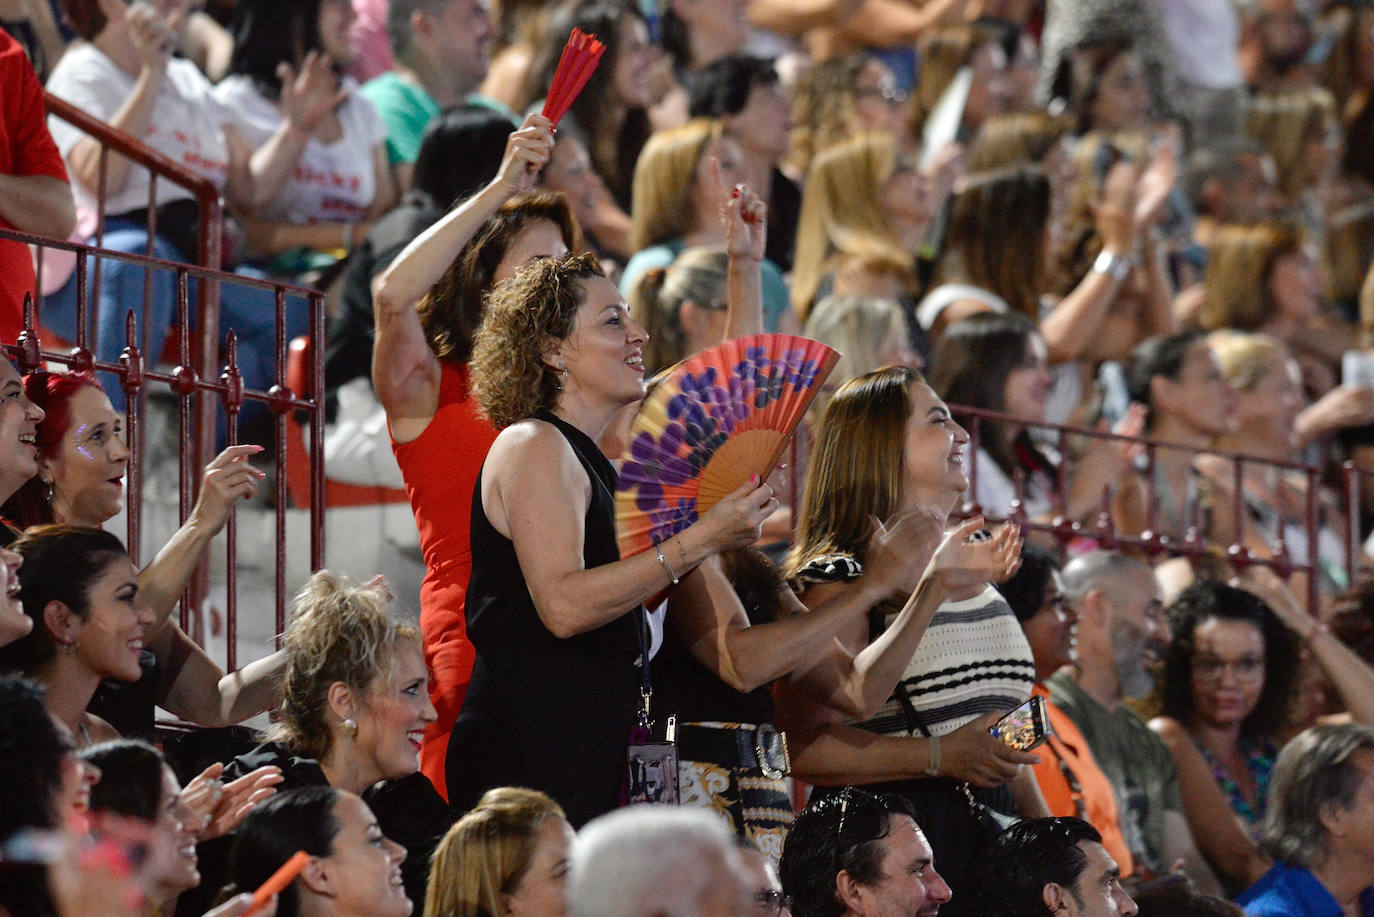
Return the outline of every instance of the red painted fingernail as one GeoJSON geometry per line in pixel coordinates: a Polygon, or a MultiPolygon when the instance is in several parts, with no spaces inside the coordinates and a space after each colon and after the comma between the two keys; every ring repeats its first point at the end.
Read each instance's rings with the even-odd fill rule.
{"type": "Polygon", "coordinates": [[[749,480],[751,485],[756,485],[758,481],[758,474],[751,474],[749,480]]]}
{"type": "Polygon", "coordinates": [[[741,197],[742,189],[742,185],[736,185],[733,189],[731,195],[733,199],[738,199],[741,197]]]}

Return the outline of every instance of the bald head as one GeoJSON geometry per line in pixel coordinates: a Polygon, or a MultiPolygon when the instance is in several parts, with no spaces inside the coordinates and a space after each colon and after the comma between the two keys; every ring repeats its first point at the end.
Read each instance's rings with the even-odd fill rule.
{"type": "Polygon", "coordinates": [[[1147,564],[1119,552],[1100,550],[1076,557],[1064,567],[1061,573],[1066,594],[1072,601],[1080,598],[1091,589],[1109,590],[1120,585],[1129,577],[1153,576],[1153,572],[1147,564]]]}
{"type": "Polygon", "coordinates": [[[1096,551],[1074,559],[1062,571],[1066,597],[1078,616],[1078,662],[1080,673],[1099,687],[1102,701],[1107,695],[1133,697],[1148,695],[1153,683],[1150,669],[1168,644],[1168,631],[1163,619],[1160,589],[1152,568],[1138,560],[1116,552],[1096,551]]]}

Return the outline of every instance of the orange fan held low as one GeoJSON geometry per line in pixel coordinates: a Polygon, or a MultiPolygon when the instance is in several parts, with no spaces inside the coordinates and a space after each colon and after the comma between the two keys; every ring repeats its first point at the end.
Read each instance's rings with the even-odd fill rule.
{"type": "Polygon", "coordinates": [[[547,94],[542,112],[556,127],[587,83],[595,70],[605,50],[604,44],[593,35],[574,27],[564,48],[547,94]]]}
{"type": "Polygon", "coordinates": [[[617,535],[622,558],[640,553],[682,531],[754,475],[766,480],[840,355],[822,343],[793,335],[761,334],[728,341],[701,352],[677,365],[645,400],[631,428],[619,471],[616,499],[617,535]]]}

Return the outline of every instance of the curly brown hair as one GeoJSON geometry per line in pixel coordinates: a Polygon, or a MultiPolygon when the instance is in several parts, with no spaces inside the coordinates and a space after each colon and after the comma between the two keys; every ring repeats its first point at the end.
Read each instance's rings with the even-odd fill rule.
{"type": "Polygon", "coordinates": [[[482,411],[497,430],[507,427],[553,406],[560,386],[557,374],[543,362],[543,352],[555,343],[567,339],[573,331],[578,310],[584,298],[583,279],[605,276],[597,259],[592,253],[579,253],[559,259],[540,259],[523,267],[491,293],[484,320],[474,340],[470,363],[470,381],[482,411]]]}
{"type": "Polygon", "coordinates": [[[508,250],[525,231],[543,219],[558,225],[565,245],[571,253],[583,248],[581,231],[566,199],[561,193],[542,191],[519,195],[506,202],[491,215],[462,249],[446,271],[416,306],[424,333],[431,348],[440,360],[463,364],[469,359],[474,336],[481,321],[486,297],[493,284],[496,270],[508,250]]]}
{"type": "Polygon", "coordinates": [[[319,760],[327,755],[333,742],[328,694],[331,685],[342,681],[363,703],[375,685],[392,677],[397,646],[409,642],[418,648],[422,641],[417,629],[394,618],[387,610],[388,599],[383,591],[321,569],[295,597],[291,620],[282,639],[288,665],[282,683],[281,721],[268,733],[268,740],[284,742],[294,753],[319,760]]]}

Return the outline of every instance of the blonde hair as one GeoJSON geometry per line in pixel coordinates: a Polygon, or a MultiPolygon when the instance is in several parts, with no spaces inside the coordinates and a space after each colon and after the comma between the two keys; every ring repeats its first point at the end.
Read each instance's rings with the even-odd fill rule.
{"type": "Polygon", "coordinates": [[[1204,277],[1204,301],[1199,314],[1200,324],[1206,331],[1228,328],[1251,331],[1258,330],[1274,318],[1277,312],[1269,287],[1274,265],[1282,257],[1301,251],[1303,239],[1296,229],[1284,223],[1270,222],[1257,225],[1226,225],[1218,230],[1210,250],[1204,277]]]}
{"type": "Polygon", "coordinates": [[[475,337],[470,365],[470,383],[483,413],[498,430],[512,425],[554,405],[560,386],[558,374],[543,362],[543,351],[568,338],[574,329],[577,311],[585,297],[583,280],[604,275],[594,255],[582,252],[559,259],[543,258],[524,266],[492,292],[481,327],[475,337]]]}
{"type": "Polygon", "coordinates": [[[908,111],[908,125],[913,134],[919,136],[927,119],[951,84],[960,69],[969,64],[977,50],[985,45],[997,43],[997,37],[989,29],[978,24],[959,24],[940,27],[932,31],[920,45],[920,78],[912,94],[908,111]]]}
{"type": "Polygon", "coordinates": [[[1058,142],[1070,133],[1073,125],[1069,118],[1038,111],[994,115],[986,121],[970,145],[965,164],[965,173],[974,173],[1009,167],[1041,163],[1058,142]]]}
{"type": "Polygon", "coordinates": [[[1321,89],[1314,88],[1257,96],[1250,103],[1246,119],[1246,133],[1264,146],[1277,167],[1280,188],[1290,195],[1303,191],[1308,184],[1305,179],[1306,165],[1306,143],[1318,134],[1324,139],[1327,132],[1337,130],[1335,104],[1329,93],[1321,89]]]}
{"type": "Polygon", "coordinates": [[[696,188],[696,169],[707,149],[725,134],[721,122],[708,119],[696,119],[682,126],[654,133],[645,145],[636,164],[633,178],[631,216],[632,223],[630,245],[635,251],[685,236],[692,228],[695,214],[694,197],[701,189],[696,188]]]}
{"type": "Polygon", "coordinates": [[[556,802],[541,792],[524,788],[504,787],[486,792],[477,805],[450,828],[434,852],[428,882],[424,917],[500,917],[506,912],[502,896],[512,893],[524,877],[535,849],[535,836],[540,826],[550,818],[565,818],[564,812],[556,802]]]}
{"type": "Polygon", "coordinates": [[[687,338],[681,319],[681,308],[688,300],[701,308],[713,308],[725,295],[728,264],[728,256],[722,247],[698,247],[684,250],[667,269],[653,269],[645,273],[630,294],[628,304],[632,318],[648,332],[649,338],[643,349],[645,372],[656,372],[689,356],[686,352],[687,338]]]}
{"type": "Polygon", "coordinates": [[[817,156],[807,178],[800,211],[793,276],[792,302],[798,317],[805,321],[824,275],[832,268],[831,257],[838,254],[874,259],[902,266],[907,272],[914,268],[914,253],[904,251],[879,204],[883,185],[897,167],[897,149],[893,136],[882,133],[867,133],[831,147],[817,156]]]}
{"type": "Polygon", "coordinates": [[[879,368],[883,348],[895,332],[905,336],[909,334],[907,318],[899,305],[891,300],[877,297],[831,295],[818,302],[809,314],[805,327],[805,336],[829,345],[842,355],[808,411],[813,426],[818,425],[836,389],[847,380],[879,368]]]}
{"type": "Polygon", "coordinates": [[[1268,335],[1228,330],[1212,332],[1207,339],[1208,346],[1213,352],[1228,383],[1237,391],[1246,392],[1252,391],[1262,380],[1273,358],[1286,360],[1289,354],[1282,344],[1268,335]]]}
{"type": "Polygon", "coordinates": [[[789,166],[804,174],[809,171],[813,158],[821,151],[851,136],[859,128],[855,114],[858,76],[873,57],[866,53],[856,53],[825,61],[814,66],[800,77],[793,97],[793,127],[790,138],[789,166]]]}
{"type": "Polygon", "coordinates": [[[331,685],[342,682],[363,703],[376,684],[392,679],[397,647],[405,643],[419,649],[422,641],[417,628],[399,621],[388,612],[388,597],[380,590],[323,569],[315,573],[294,599],[292,616],[282,639],[287,662],[281,690],[280,722],[270,729],[267,740],[284,742],[294,753],[319,760],[327,757],[333,742],[328,694],[331,685]]]}

